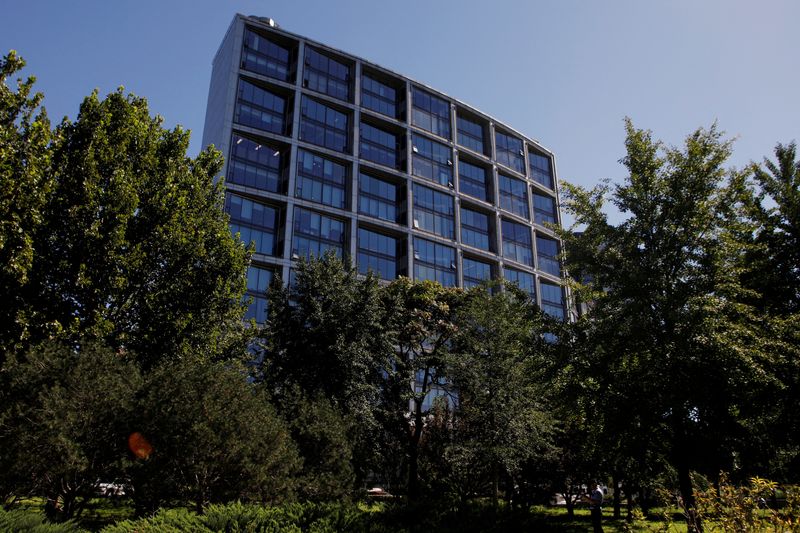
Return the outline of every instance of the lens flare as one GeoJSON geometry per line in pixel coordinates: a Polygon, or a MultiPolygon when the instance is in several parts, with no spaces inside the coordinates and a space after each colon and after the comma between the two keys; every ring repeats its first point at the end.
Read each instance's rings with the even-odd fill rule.
{"type": "Polygon", "coordinates": [[[139,432],[133,432],[128,439],[128,445],[131,452],[139,459],[147,459],[153,451],[153,447],[145,437],[139,432]]]}

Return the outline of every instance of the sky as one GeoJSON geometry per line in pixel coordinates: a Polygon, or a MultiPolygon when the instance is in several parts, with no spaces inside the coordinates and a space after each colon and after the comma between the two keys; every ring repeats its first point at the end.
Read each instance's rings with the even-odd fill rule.
{"type": "Polygon", "coordinates": [[[670,145],[678,145],[695,129],[716,123],[736,143],[728,166],[740,168],[772,154],[775,144],[800,138],[800,30],[800,0],[495,0],[491,2],[474,0],[295,0],[273,1],[231,0],[0,0],[0,54],[15,48],[28,64],[22,75],[35,75],[51,120],[76,117],[81,100],[95,89],[105,95],[119,87],[148,99],[151,111],[163,116],[166,127],[180,125],[192,131],[190,156],[200,151],[212,59],[235,13],[275,18],[281,28],[353,54],[421,82],[462,101],[537,140],[556,154],[559,179],[591,188],[604,177],[619,182],[627,175],[619,161],[624,155],[624,116],[670,145]]]}

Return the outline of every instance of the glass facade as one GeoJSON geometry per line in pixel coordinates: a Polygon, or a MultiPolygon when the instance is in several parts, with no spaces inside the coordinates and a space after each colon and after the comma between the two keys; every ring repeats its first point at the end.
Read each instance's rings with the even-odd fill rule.
{"type": "Polygon", "coordinates": [[[361,92],[361,103],[362,107],[393,118],[398,117],[398,105],[397,90],[365,74],[366,75],[362,75],[361,92]]]}
{"type": "Polygon", "coordinates": [[[366,160],[397,169],[400,169],[400,144],[396,135],[366,123],[361,123],[359,139],[360,145],[359,154],[361,158],[366,160]]]}
{"type": "Polygon", "coordinates": [[[457,140],[458,144],[469,149],[482,154],[485,153],[484,132],[483,127],[478,123],[462,117],[458,115],[457,120],[458,135],[457,140]]]}
{"type": "Polygon", "coordinates": [[[522,174],[525,174],[524,161],[524,154],[522,141],[515,137],[496,131],[495,138],[496,158],[497,162],[522,174]]]}
{"type": "Polygon", "coordinates": [[[491,188],[491,184],[487,170],[483,167],[471,164],[463,160],[459,160],[458,168],[459,170],[459,192],[490,203],[492,199],[491,188]]]}
{"type": "Polygon", "coordinates": [[[503,219],[502,224],[503,254],[505,258],[533,267],[533,262],[532,241],[530,228],[528,226],[503,219]]]}
{"type": "Polygon", "coordinates": [[[460,220],[461,228],[461,238],[462,244],[481,249],[489,252],[491,248],[489,216],[479,212],[462,207],[460,220]]]}
{"type": "Polygon", "coordinates": [[[346,205],[346,180],[348,176],[347,168],[341,164],[316,154],[298,148],[297,156],[296,197],[343,209],[346,205]]]}
{"type": "Polygon", "coordinates": [[[239,234],[239,238],[247,245],[254,242],[255,250],[258,254],[270,255],[277,255],[276,237],[278,228],[278,213],[277,209],[235,194],[227,194],[225,208],[230,217],[230,226],[232,234],[239,234]]]}
{"type": "Polygon", "coordinates": [[[281,180],[282,156],[279,150],[258,143],[234,133],[232,139],[230,160],[228,165],[226,181],[271,192],[279,192],[281,188],[281,180]]]}
{"type": "Polygon", "coordinates": [[[414,226],[424,230],[449,239],[454,239],[454,216],[453,197],[445,193],[439,192],[415,183],[413,187],[413,208],[414,226]]]}
{"type": "Polygon", "coordinates": [[[427,131],[444,138],[450,139],[451,135],[450,126],[450,106],[447,101],[415,87],[412,87],[412,124],[427,131]]]}
{"type": "Polygon", "coordinates": [[[243,69],[284,81],[291,81],[289,64],[290,60],[290,50],[272,41],[261,36],[249,29],[245,29],[244,43],[242,54],[241,65],[243,69]]]}
{"type": "Polygon", "coordinates": [[[349,148],[349,120],[347,115],[329,106],[325,105],[303,95],[301,106],[301,117],[299,139],[304,141],[330,149],[342,152],[347,152],[349,148]]]}
{"type": "Polygon", "coordinates": [[[429,280],[438,282],[445,286],[456,286],[456,256],[454,248],[414,236],[414,279],[418,281],[429,280]]]}
{"type": "Polygon", "coordinates": [[[338,99],[350,101],[350,67],[345,64],[319,52],[313,48],[307,46],[305,53],[305,64],[303,81],[305,86],[310,89],[338,99]]]}
{"type": "Polygon", "coordinates": [[[504,270],[504,278],[508,281],[514,283],[522,290],[528,293],[531,298],[535,300],[535,278],[533,274],[518,270],[506,267],[504,270]]]}
{"type": "Polygon", "coordinates": [[[446,145],[431,140],[417,134],[413,134],[412,137],[413,148],[412,173],[417,176],[421,177],[446,186],[452,184],[453,176],[452,163],[451,159],[452,155],[450,147],[446,145]]]}
{"type": "Polygon", "coordinates": [[[544,312],[551,316],[560,320],[565,320],[565,311],[563,289],[560,285],[544,282],[540,282],[541,298],[541,307],[544,312]]]}
{"type": "Polygon", "coordinates": [[[538,267],[541,271],[560,277],[561,273],[560,269],[558,244],[556,240],[537,235],[536,239],[538,267]]]}
{"type": "Polygon", "coordinates": [[[537,193],[533,193],[534,209],[534,219],[536,223],[543,224],[547,223],[556,224],[556,209],[555,198],[537,193]]]}
{"type": "Polygon", "coordinates": [[[550,189],[554,188],[552,175],[550,158],[531,151],[529,151],[529,168],[531,177],[538,183],[550,189]]]}
{"type": "Polygon", "coordinates": [[[274,273],[270,270],[252,265],[247,269],[247,291],[244,299],[251,300],[245,313],[245,320],[254,319],[257,323],[262,324],[266,322],[268,301],[265,296],[268,288],[273,279],[274,273]]]}
{"type": "Polygon", "coordinates": [[[392,280],[396,278],[398,273],[397,264],[398,257],[404,255],[399,253],[398,239],[363,228],[358,228],[358,242],[357,263],[359,272],[366,275],[369,270],[383,279],[392,280]]]}
{"type": "Polygon", "coordinates": [[[463,281],[463,288],[467,289],[473,287],[478,286],[485,281],[488,281],[492,279],[491,264],[464,257],[462,261],[463,281]]]}
{"type": "Polygon", "coordinates": [[[235,122],[247,126],[282,135],[286,133],[286,99],[270,91],[242,79],[239,82],[238,97],[235,112],[235,122]]]}
{"type": "Polygon", "coordinates": [[[361,173],[359,177],[359,212],[379,219],[391,222],[399,222],[397,203],[398,195],[398,187],[388,182],[371,176],[367,174],[361,173]]]}
{"type": "Polygon", "coordinates": [[[328,250],[332,250],[338,258],[342,259],[345,241],[345,225],[343,221],[301,208],[296,207],[294,213],[294,233],[292,243],[292,255],[305,258],[316,257],[322,257],[328,250]]]}
{"type": "Polygon", "coordinates": [[[523,181],[500,174],[499,181],[500,207],[505,210],[523,218],[529,219],[527,192],[527,184],[523,181]]]}

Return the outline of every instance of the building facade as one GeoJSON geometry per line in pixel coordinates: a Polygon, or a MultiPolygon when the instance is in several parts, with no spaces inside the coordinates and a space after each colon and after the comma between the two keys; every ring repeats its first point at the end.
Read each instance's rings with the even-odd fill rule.
{"type": "Polygon", "coordinates": [[[554,155],[538,143],[476,109],[420,83],[359,58],[283,30],[270,19],[235,15],[214,60],[202,144],[213,144],[225,154],[226,208],[231,218],[231,230],[256,248],[248,275],[248,293],[254,298],[247,315],[262,323],[265,317],[265,290],[275,273],[290,280],[292,263],[302,257],[319,256],[329,250],[354,262],[361,273],[372,271],[387,281],[402,276],[468,288],[488,279],[503,278],[516,282],[550,315],[566,318],[565,291],[561,283],[560,242],[545,223],[561,224],[554,155]]]}

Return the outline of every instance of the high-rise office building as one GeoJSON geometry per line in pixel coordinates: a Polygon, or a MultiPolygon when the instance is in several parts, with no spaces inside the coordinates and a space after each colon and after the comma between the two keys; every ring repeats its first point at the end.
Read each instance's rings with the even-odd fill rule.
{"type": "Polygon", "coordinates": [[[254,299],[248,315],[264,321],[264,291],[276,271],[287,281],[294,261],[330,250],[353,261],[361,272],[373,271],[386,281],[402,276],[466,288],[500,276],[518,283],[547,313],[562,318],[566,316],[565,292],[561,284],[560,241],[544,223],[560,224],[554,155],[538,143],[488,115],[434,89],[362,59],[280,29],[271,19],[235,15],[214,60],[202,144],[213,144],[225,154],[226,208],[231,217],[231,230],[256,246],[248,277],[248,292],[254,299]]]}

